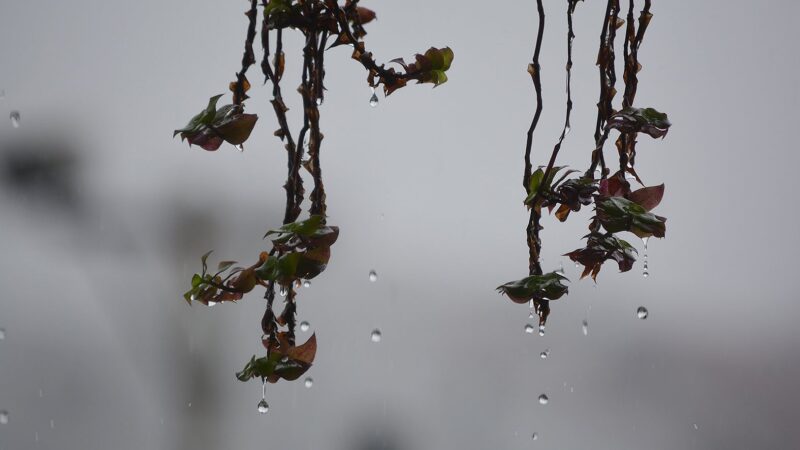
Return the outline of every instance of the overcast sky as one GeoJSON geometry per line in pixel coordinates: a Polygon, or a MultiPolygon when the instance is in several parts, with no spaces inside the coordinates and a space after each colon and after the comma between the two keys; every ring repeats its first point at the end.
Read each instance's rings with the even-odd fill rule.
{"type": "MultiPolygon", "coordinates": [[[[445,86],[408,86],[370,108],[366,74],[342,47],[327,54],[327,90],[321,122],[325,138],[322,156],[330,222],[342,228],[328,270],[299,293],[298,312],[320,339],[310,390],[297,381],[267,386],[268,415],[255,413],[262,389],[257,382],[241,383],[233,375],[260,347],[261,294],[255,293],[236,305],[189,308],[181,298],[207,249],[217,258],[252,261],[264,247],[263,231],[280,224],[284,203],[285,153],[272,133],[277,126],[255,66],[247,109],[261,116],[243,154],[228,145],[211,154],[171,137],[213,95],[224,92],[239,66],[246,24],[246,1],[46,1],[0,3],[0,118],[19,110],[20,127],[0,121],[0,287],[0,329],[0,410],[8,411],[8,423],[0,425],[0,449],[52,448],[61,450],[228,449],[368,450],[383,439],[394,449],[787,449],[800,447],[797,428],[800,366],[796,280],[796,132],[800,99],[795,2],[689,1],[654,1],[654,17],[642,47],[637,103],[667,112],[674,125],[664,141],[640,137],[637,169],[647,184],[666,183],[666,196],[656,212],[668,218],[666,238],[649,242],[650,278],[641,277],[641,263],[623,275],[608,265],[593,285],[560,255],[579,247],[589,213],[574,215],[565,225],[546,217],[543,232],[545,270],[564,265],[572,282],[569,296],[553,304],[545,337],[523,332],[529,309],[499,296],[493,288],[527,272],[522,176],[525,134],[536,102],[527,72],[536,26],[535,1],[476,4],[454,1],[363,2],[378,12],[378,21],[368,26],[367,46],[382,61],[449,44],[456,56],[445,86]],[[32,162],[60,161],[38,175],[11,170],[32,162]],[[635,318],[639,305],[650,309],[647,321],[635,318]],[[380,344],[369,341],[374,327],[384,334],[380,344]],[[536,399],[543,392],[551,400],[543,407],[536,399]]],[[[589,163],[598,92],[596,57],[604,5],[598,0],[578,4],[575,19],[572,131],[558,161],[583,170],[589,163]]],[[[544,165],[564,122],[565,2],[547,1],[547,29],[542,55],[545,109],[534,147],[534,162],[544,165]]],[[[288,40],[286,94],[297,84],[299,40],[288,40]]],[[[300,124],[297,107],[290,110],[290,124],[300,124]]]]}

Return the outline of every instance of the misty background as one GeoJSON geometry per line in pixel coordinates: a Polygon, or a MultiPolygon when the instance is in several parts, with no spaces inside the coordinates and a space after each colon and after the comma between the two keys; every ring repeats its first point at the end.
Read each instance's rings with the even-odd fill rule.
{"type": "MultiPolygon", "coordinates": [[[[590,213],[573,214],[565,225],[547,216],[542,234],[545,270],[565,267],[571,295],[553,303],[545,337],[524,333],[529,309],[495,293],[495,286],[528,274],[522,180],[524,141],[536,101],[527,70],[536,26],[535,1],[480,4],[452,1],[363,2],[379,15],[368,27],[367,46],[381,62],[449,44],[456,54],[446,85],[408,86],[370,109],[366,73],[344,47],[327,53],[327,91],[322,108],[322,168],[328,195],[329,222],[342,228],[327,270],[298,294],[299,320],[307,320],[320,343],[308,390],[300,380],[267,386],[268,414],[258,415],[259,382],[241,383],[233,376],[253,354],[262,354],[260,319],[265,304],[258,289],[236,304],[188,307],[181,297],[207,249],[214,260],[253,261],[267,245],[260,236],[281,223],[284,205],[285,155],[257,65],[247,74],[254,85],[246,109],[261,117],[242,154],[227,144],[212,154],[172,138],[172,133],[228,86],[240,64],[246,27],[246,1],[47,1],[0,3],[0,91],[0,172],[0,410],[8,413],[0,427],[0,449],[192,449],[403,450],[446,449],[791,449],[800,447],[798,417],[800,365],[795,257],[798,252],[796,190],[798,105],[798,3],[787,1],[656,1],[642,48],[637,103],[667,112],[674,125],[664,141],[641,137],[636,168],[648,185],[666,183],[666,196],[656,212],[669,218],[666,239],[649,241],[650,278],[641,277],[641,262],[623,275],[608,263],[594,285],[561,255],[580,246],[590,213]],[[647,320],[636,319],[638,306],[650,309],[647,320]],[[383,331],[380,344],[369,340],[374,328],[383,331]],[[19,128],[8,118],[18,110],[19,128]]],[[[589,163],[599,86],[595,61],[605,2],[593,0],[578,4],[575,20],[572,129],[558,161],[583,170],[589,163]]],[[[547,31],[542,52],[544,113],[535,137],[534,164],[545,164],[563,124],[567,2],[547,1],[547,31]]],[[[299,38],[288,33],[285,89],[291,126],[298,128],[299,38]]]]}

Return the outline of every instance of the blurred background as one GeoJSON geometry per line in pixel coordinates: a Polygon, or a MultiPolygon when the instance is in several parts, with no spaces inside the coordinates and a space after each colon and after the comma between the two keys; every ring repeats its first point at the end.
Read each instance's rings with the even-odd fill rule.
{"type": "MultiPolygon", "coordinates": [[[[240,382],[233,376],[253,354],[260,354],[261,291],[236,304],[188,307],[181,297],[206,250],[214,249],[213,260],[253,261],[266,245],[260,236],[281,223],[284,201],[285,155],[256,65],[249,74],[254,86],[246,108],[262,117],[243,153],[228,145],[211,154],[171,136],[215,94],[225,92],[240,63],[246,25],[246,1],[45,1],[0,3],[0,197],[0,449],[333,449],[787,449],[800,448],[798,296],[794,279],[798,249],[796,200],[798,90],[798,3],[774,0],[757,9],[747,1],[658,1],[639,56],[642,66],[637,103],[667,112],[674,125],[665,141],[640,138],[637,169],[647,184],[666,183],[666,196],[656,212],[669,218],[666,238],[649,242],[650,278],[641,277],[641,263],[623,275],[608,264],[595,283],[583,279],[563,254],[579,247],[589,217],[586,211],[561,224],[547,217],[543,233],[545,270],[563,267],[572,281],[569,296],[553,304],[545,336],[524,332],[529,310],[496,294],[495,286],[527,275],[526,213],[521,184],[525,135],[535,103],[527,68],[536,26],[535,1],[482,5],[453,1],[363,2],[378,13],[378,21],[368,26],[367,45],[380,60],[411,56],[432,46],[451,46],[457,55],[444,87],[409,86],[370,108],[366,74],[343,47],[329,51],[322,125],[326,139],[321,153],[331,222],[342,229],[327,271],[299,292],[299,320],[308,320],[320,344],[308,389],[301,380],[267,386],[268,415],[257,414],[261,384],[240,382]],[[646,321],[636,318],[640,305],[650,310],[646,321]],[[370,340],[372,329],[382,330],[381,342],[370,340]]],[[[605,2],[580,2],[575,14],[574,121],[558,161],[582,169],[588,165],[598,96],[596,54],[605,2]]],[[[535,162],[544,165],[564,122],[565,2],[550,2],[542,59],[545,109],[534,147],[535,162]]],[[[294,35],[287,41],[287,96],[298,82],[300,41],[294,35]]],[[[299,126],[297,101],[292,97],[290,123],[299,126]]]]}

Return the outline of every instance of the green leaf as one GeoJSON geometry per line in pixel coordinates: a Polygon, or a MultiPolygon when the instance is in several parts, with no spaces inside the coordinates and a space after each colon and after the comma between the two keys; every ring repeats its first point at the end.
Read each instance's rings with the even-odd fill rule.
{"type": "Polygon", "coordinates": [[[609,232],[614,233],[622,231],[629,231],[641,238],[653,236],[658,237],[664,237],[665,233],[665,226],[666,218],[655,215],[649,212],[642,206],[632,201],[622,197],[609,197],[597,203],[597,216],[602,226],[609,232]]]}
{"type": "Polygon", "coordinates": [[[622,132],[643,132],[654,138],[664,137],[667,133],[672,123],[668,119],[667,114],[660,112],[652,108],[637,108],[629,107],[612,115],[608,121],[608,128],[617,129],[622,132]]]}
{"type": "Polygon", "coordinates": [[[266,237],[275,234],[297,234],[305,236],[309,236],[313,234],[319,229],[322,224],[324,217],[320,215],[313,215],[303,221],[298,221],[284,225],[278,229],[269,231],[263,236],[266,237]]]}
{"type": "Polygon", "coordinates": [[[520,280],[508,282],[498,287],[497,290],[506,295],[513,301],[517,303],[525,303],[531,300],[556,300],[568,293],[568,287],[562,283],[569,280],[566,277],[556,272],[551,272],[543,275],[532,275],[520,280]]]}

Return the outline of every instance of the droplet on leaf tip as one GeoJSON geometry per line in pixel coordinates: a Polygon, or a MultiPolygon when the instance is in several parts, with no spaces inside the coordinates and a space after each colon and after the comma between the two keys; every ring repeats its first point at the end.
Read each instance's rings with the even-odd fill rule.
{"type": "Polygon", "coordinates": [[[371,333],[371,341],[374,343],[379,343],[382,339],[382,333],[380,330],[376,328],[371,333]]]}

